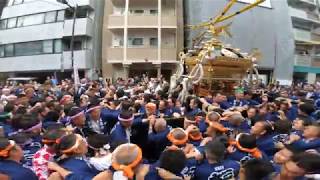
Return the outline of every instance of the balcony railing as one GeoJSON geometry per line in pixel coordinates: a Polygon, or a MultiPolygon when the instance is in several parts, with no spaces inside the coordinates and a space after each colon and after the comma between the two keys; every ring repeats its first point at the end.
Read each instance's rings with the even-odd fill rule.
{"type": "MultiPolygon", "coordinates": [[[[131,27],[136,28],[136,27],[140,28],[156,27],[158,26],[158,16],[156,15],[129,15],[128,18],[128,25],[129,29],[131,27]]],[[[124,16],[122,15],[109,15],[108,28],[120,28],[124,27],[124,16]]],[[[165,15],[167,16],[162,16],[162,21],[161,23],[162,27],[166,27],[175,28],[177,27],[177,17],[173,15],[171,16],[165,15]]]]}
{"type": "Polygon", "coordinates": [[[129,61],[138,62],[150,62],[158,60],[157,51],[158,53],[157,48],[128,48],[127,51],[127,58],[129,61]]]}
{"type": "Polygon", "coordinates": [[[316,5],[316,1],[314,0],[298,0],[298,1],[307,3],[311,4],[316,5]]]}
{"type": "MultiPolygon", "coordinates": [[[[131,48],[127,48],[127,62],[125,63],[135,63],[154,62],[158,61],[158,48],[152,47],[143,47],[139,48],[135,47],[129,47],[131,48]]],[[[111,47],[107,49],[107,56],[108,62],[113,63],[122,63],[124,58],[123,55],[124,51],[124,47],[111,47]]],[[[162,48],[161,51],[161,61],[166,63],[175,62],[177,59],[177,49],[175,48],[162,48]]]]}
{"type": "Polygon", "coordinates": [[[129,15],[128,18],[128,26],[135,27],[143,27],[152,26],[156,27],[158,24],[158,16],[144,15],[129,15]]]}
{"type": "Polygon", "coordinates": [[[294,61],[296,66],[311,66],[311,62],[312,58],[310,55],[295,55],[295,61],[294,61]]]}
{"type": "Polygon", "coordinates": [[[302,41],[320,41],[320,35],[313,33],[310,32],[310,31],[294,28],[294,34],[295,40],[302,41]]]}
{"type": "MultiPolygon", "coordinates": [[[[89,18],[78,18],[77,20],[76,18],[75,29],[75,35],[87,35],[92,36],[93,34],[93,26],[94,28],[93,21],[89,18]]],[[[73,20],[65,20],[64,27],[64,36],[71,36],[72,34],[72,32],[73,20]]]]}
{"type": "Polygon", "coordinates": [[[162,48],[161,53],[161,61],[164,62],[172,62],[177,61],[177,49],[175,48],[162,48]]]}
{"type": "Polygon", "coordinates": [[[107,51],[107,56],[108,62],[122,62],[123,60],[123,50],[125,50],[121,47],[110,47],[112,48],[108,48],[107,51]]]}
{"type": "Polygon", "coordinates": [[[310,13],[312,12],[307,12],[303,10],[298,9],[290,7],[289,8],[290,15],[297,18],[304,19],[306,20],[315,22],[320,23],[319,20],[320,22],[319,16],[316,14],[310,13]]]}
{"type": "Polygon", "coordinates": [[[311,35],[310,31],[298,29],[295,28],[294,31],[294,36],[296,40],[306,41],[310,41],[311,39],[311,35]]]}
{"type": "Polygon", "coordinates": [[[124,16],[122,15],[109,15],[108,23],[108,27],[110,28],[117,27],[123,27],[124,25],[124,16]]]}

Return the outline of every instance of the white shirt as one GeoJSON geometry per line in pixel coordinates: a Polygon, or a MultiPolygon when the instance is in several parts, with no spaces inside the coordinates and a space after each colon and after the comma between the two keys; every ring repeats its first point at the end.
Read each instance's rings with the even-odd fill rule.
{"type": "Polygon", "coordinates": [[[89,159],[90,164],[94,166],[98,171],[103,171],[109,169],[109,167],[110,167],[112,163],[111,158],[112,158],[112,154],[111,153],[107,155],[102,157],[93,157],[89,159]]]}
{"type": "Polygon", "coordinates": [[[93,131],[95,131],[97,133],[101,134],[102,132],[101,128],[100,130],[100,125],[99,124],[100,120],[98,121],[91,120],[91,123],[93,131]]]}

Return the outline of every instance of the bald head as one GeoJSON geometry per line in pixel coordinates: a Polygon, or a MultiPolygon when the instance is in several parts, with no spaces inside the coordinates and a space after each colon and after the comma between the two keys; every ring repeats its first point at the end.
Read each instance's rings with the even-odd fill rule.
{"type": "Polygon", "coordinates": [[[183,130],[179,129],[174,129],[176,130],[172,132],[173,137],[178,140],[183,140],[186,136],[186,134],[183,130]]]}
{"type": "Polygon", "coordinates": [[[139,154],[139,149],[137,145],[133,144],[122,144],[116,148],[112,154],[112,161],[122,165],[128,165],[132,163],[132,162],[136,160],[139,154]]]}
{"type": "Polygon", "coordinates": [[[230,123],[234,125],[238,125],[239,126],[242,122],[244,120],[243,116],[239,113],[234,113],[236,114],[233,114],[228,118],[230,123]]]}
{"type": "Polygon", "coordinates": [[[208,115],[208,120],[211,122],[219,122],[221,116],[216,112],[212,111],[214,112],[210,112],[208,115]]]}

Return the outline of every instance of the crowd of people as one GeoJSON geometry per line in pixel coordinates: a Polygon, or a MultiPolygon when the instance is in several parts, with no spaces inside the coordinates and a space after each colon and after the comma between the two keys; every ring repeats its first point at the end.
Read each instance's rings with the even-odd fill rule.
{"type": "Polygon", "coordinates": [[[227,180],[231,179],[250,180],[275,180],[320,179],[320,86],[302,83],[290,86],[282,86],[278,84],[261,85],[250,87],[244,83],[237,85],[233,94],[224,94],[227,92],[216,92],[204,97],[196,95],[194,89],[189,87],[186,94],[182,92],[185,87],[179,83],[175,89],[170,89],[170,84],[162,78],[151,78],[144,75],[124,80],[120,78],[114,83],[106,82],[101,79],[97,81],[81,80],[81,84],[75,89],[71,80],[53,81],[50,78],[42,84],[34,82],[13,85],[8,83],[0,88],[0,179],[29,180],[63,179],[72,180],[128,179],[145,180],[169,179],[174,180],[190,179],[195,180],[227,180]]]}

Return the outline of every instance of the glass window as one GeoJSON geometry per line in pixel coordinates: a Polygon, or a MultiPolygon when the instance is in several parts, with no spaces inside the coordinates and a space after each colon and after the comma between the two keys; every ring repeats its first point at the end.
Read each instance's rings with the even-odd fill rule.
{"type": "Polygon", "coordinates": [[[158,39],[156,38],[150,38],[150,46],[158,46],[158,39]]]}
{"type": "Polygon", "coordinates": [[[4,57],[5,53],[4,55],[4,46],[2,46],[4,45],[0,46],[0,57],[4,57]]]}
{"type": "Polygon", "coordinates": [[[9,45],[5,45],[5,55],[6,57],[10,57],[14,55],[14,48],[13,44],[7,44],[9,45]]]}
{"type": "Polygon", "coordinates": [[[61,11],[58,11],[57,17],[57,21],[63,21],[64,19],[64,10],[59,10],[61,11]]]}
{"type": "Polygon", "coordinates": [[[132,43],[132,45],[138,45],[136,46],[143,45],[143,38],[133,38],[132,43]]]}
{"type": "Polygon", "coordinates": [[[36,41],[34,42],[30,42],[15,44],[15,55],[18,56],[23,56],[34,55],[41,54],[42,52],[42,41],[36,41]]]}
{"type": "Polygon", "coordinates": [[[77,18],[86,18],[88,13],[88,10],[83,8],[80,8],[78,9],[76,14],[77,18]]]}
{"type": "Polygon", "coordinates": [[[59,40],[54,40],[54,52],[57,53],[61,53],[62,51],[62,42],[59,38],[59,40]]]}
{"type": "Polygon", "coordinates": [[[53,41],[51,40],[47,40],[43,41],[43,53],[53,53],[53,41]]]}
{"type": "Polygon", "coordinates": [[[12,6],[14,1],[15,0],[8,0],[7,3],[8,1],[7,6],[12,6]]]}
{"type": "Polygon", "coordinates": [[[47,12],[45,15],[45,23],[51,23],[56,21],[56,18],[57,14],[56,13],[58,12],[54,11],[52,12],[47,12]]]}
{"type": "Polygon", "coordinates": [[[44,20],[44,18],[45,14],[34,14],[36,15],[32,15],[20,17],[18,19],[18,27],[28,26],[33,25],[39,24],[43,24],[44,20]]]}
{"type": "Polygon", "coordinates": [[[19,4],[23,3],[23,0],[14,0],[13,5],[19,4]]]}
{"type": "Polygon", "coordinates": [[[26,17],[18,17],[17,23],[17,27],[22,27],[24,23],[26,17]]]}
{"type": "Polygon", "coordinates": [[[154,9],[152,9],[151,11],[150,9],[150,14],[154,15],[157,14],[158,14],[158,10],[154,9]]]}
{"type": "Polygon", "coordinates": [[[0,23],[0,29],[6,29],[7,21],[7,19],[3,19],[5,20],[1,20],[0,23]]]}
{"type": "Polygon", "coordinates": [[[83,44],[81,39],[77,40],[74,40],[74,50],[82,50],[82,46],[83,44]]]}
{"type": "Polygon", "coordinates": [[[16,26],[16,24],[17,18],[12,18],[8,19],[8,21],[7,28],[15,28],[16,26]]]}
{"type": "Polygon", "coordinates": [[[144,12],[144,10],[134,10],[134,13],[137,14],[143,14],[144,12]]]}

